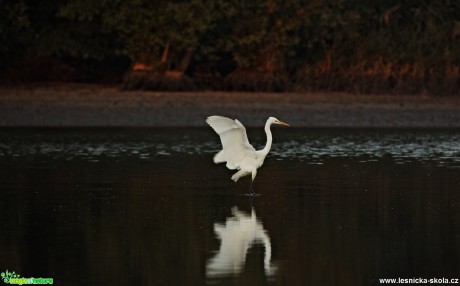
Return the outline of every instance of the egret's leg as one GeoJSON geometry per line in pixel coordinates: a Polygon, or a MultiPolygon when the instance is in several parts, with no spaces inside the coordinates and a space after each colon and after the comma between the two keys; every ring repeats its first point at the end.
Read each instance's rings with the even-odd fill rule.
{"type": "Polygon", "coordinates": [[[256,194],[253,189],[252,184],[253,186],[253,182],[252,179],[250,184],[249,191],[249,195],[254,196],[256,194]]]}
{"type": "Polygon", "coordinates": [[[252,185],[257,173],[257,170],[253,170],[252,173],[252,177],[250,187],[250,195],[256,195],[256,194],[253,189],[252,185]]]}

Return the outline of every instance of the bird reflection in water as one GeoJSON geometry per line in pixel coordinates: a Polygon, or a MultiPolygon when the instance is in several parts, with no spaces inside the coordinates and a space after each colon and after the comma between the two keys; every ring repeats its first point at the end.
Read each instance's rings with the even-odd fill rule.
{"type": "Polygon", "coordinates": [[[262,244],[265,250],[264,263],[264,270],[267,277],[273,276],[276,271],[276,267],[271,262],[271,256],[272,252],[270,239],[262,224],[257,218],[253,208],[251,212],[251,216],[241,211],[236,207],[232,207],[232,216],[228,217],[224,224],[215,223],[214,230],[220,242],[220,247],[216,255],[209,259],[206,268],[206,274],[207,278],[213,278],[240,274],[244,267],[248,250],[255,244],[262,244]]]}

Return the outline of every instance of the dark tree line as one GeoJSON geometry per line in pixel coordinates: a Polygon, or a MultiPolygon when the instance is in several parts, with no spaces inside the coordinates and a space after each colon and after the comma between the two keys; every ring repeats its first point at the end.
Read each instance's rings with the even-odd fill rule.
{"type": "Polygon", "coordinates": [[[393,0],[371,1],[361,0],[311,1],[289,0],[282,1],[266,0],[243,1],[205,0],[176,1],[149,0],[51,0],[45,1],[17,0],[4,2],[0,11],[0,71],[4,80],[39,75],[44,79],[58,75],[75,80],[93,81],[118,78],[124,74],[124,88],[167,89],[213,89],[267,91],[302,90],[340,90],[358,92],[430,93],[449,94],[458,93],[460,85],[460,0],[413,0],[399,1],[393,0]]]}

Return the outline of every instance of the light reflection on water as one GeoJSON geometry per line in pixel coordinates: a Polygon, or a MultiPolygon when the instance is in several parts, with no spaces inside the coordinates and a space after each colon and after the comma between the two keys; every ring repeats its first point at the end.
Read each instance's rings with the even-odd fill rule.
{"type": "Polygon", "coordinates": [[[276,153],[279,157],[288,158],[317,159],[323,156],[334,157],[356,157],[363,156],[376,157],[391,156],[399,162],[416,160],[437,162],[439,164],[444,164],[448,162],[460,163],[460,134],[448,132],[434,132],[434,134],[429,132],[410,132],[402,133],[401,131],[393,132],[375,132],[368,134],[359,133],[346,135],[342,134],[338,135],[329,134],[325,134],[319,138],[312,136],[306,135],[300,138],[277,144],[276,153]]]}
{"type": "MultiPolygon", "coordinates": [[[[207,283],[225,285],[377,285],[378,278],[444,277],[455,278],[460,271],[460,146],[460,130],[307,130],[293,129],[274,129],[274,145],[254,183],[255,191],[263,195],[251,200],[246,196],[248,181],[243,179],[236,184],[230,179],[232,173],[223,166],[212,164],[212,156],[220,148],[217,136],[209,129],[81,130],[0,130],[0,266],[28,277],[51,277],[60,285],[203,285],[207,283]]],[[[248,130],[250,140],[257,147],[264,143],[264,134],[258,130],[248,130]]]]}
{"type": "Polygon", "coordinates": [[[217,278],[228,276],[235,276],[240,274],[244,266],[249,249],[256,244],[262,244],[264,248],[264,252],[263,265],[265,274],[268,278],[274,276],[276,269],[271,260],[272,253],[272,249],[269,235],[263,227],[262,223],[257,218],[254,208],[251,209],[251,214],[249,215],[241,211],[236,206],[232,208],[232,216],[227,218],[225,224],[218,223],[214,224],[214,230],[215,234],[220,241],[220,246],[218,251],[213,257],[208,260],[206,268],[206,277],[211,280],[217,278]]]}
{"type": "MultiPolygon", "coordinates": [[[[368,157],[369,162],[385,156],[391,156],[396,162],[401,163],[412,161],[429,162],[440,165],[448,165],[452,167],[460,167],[460,132],[448,130],[415,130],[410,131],[370,130],[366,131],[348,130],[322,130],[292,129],[290,130],[275,130],[274,143],[269,156],[278,159],[308,160],[314,164],[320,162],[322,157],[368,157]]],[[[94,130],[89,137],[80,138],[78,131],[62,133],[57,137],[46,132],[36,132],[25,136],[29,140],[24,140],[24,132],[14,133],[0,141],[0,156],[17,156],[39,154],[69,159],[90,157],[89,158],[132,156],[144,159],[150,159],[156,156],[169,156],[176,154],[198,155],[215,153],[220,148],[219,141],[209,130],[196,129],[191,133],[185,129],[177,129],[173,137],[169,136],[168,131],[155,129],[134,132],[142,136],[142,140],[135,141],[123,132],[106,131],[100,133],[94,130]]],[[[257,131],[253,131],[256,140],[250,136],[251,143],[255,141],[260,144],[252,144],[258,149],[263,147],[264,141],[264,135],[257,131]]]]}

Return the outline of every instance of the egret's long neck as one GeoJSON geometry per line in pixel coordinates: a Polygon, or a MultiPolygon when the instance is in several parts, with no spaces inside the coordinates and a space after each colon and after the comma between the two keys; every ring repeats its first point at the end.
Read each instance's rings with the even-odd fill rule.
{"type": "Polygon", "coordinates": [[[266,144],[264,148],[261,151],[265,157],[268,154],[271,148],[272,142],[272,134],[270,128],[271,124],[268,120],[265,125],[265,131],[267,138],[266,144]]]}

